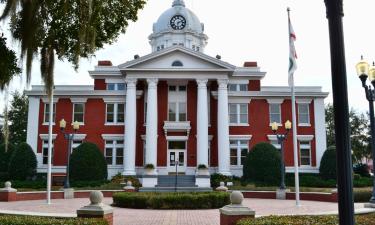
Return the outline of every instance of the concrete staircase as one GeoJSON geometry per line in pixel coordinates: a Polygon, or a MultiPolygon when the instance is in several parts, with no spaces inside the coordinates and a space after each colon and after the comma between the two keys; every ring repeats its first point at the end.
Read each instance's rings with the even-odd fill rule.
{"type": "Polygon", "coordinates": [[[141,192],[203,192],[212,191],[212,188],[207,188],[197,187],[195,184],[195,176],[193,175],[178,175],[177,178],[177,188],[176,185],[176,176],[174,175],[161,175],[159,176],[158,177],[158,184],[156,187],[152,188],[147,188],[143,187],[138,190],[141,192]]]}

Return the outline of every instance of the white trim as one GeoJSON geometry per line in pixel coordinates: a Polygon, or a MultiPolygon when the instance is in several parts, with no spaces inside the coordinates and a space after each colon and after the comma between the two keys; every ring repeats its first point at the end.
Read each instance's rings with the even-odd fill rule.
{"type": "Polygon", "coordinates": [[[266,99],[269,105],[270,104],[280,104],[281,105],[284,101],[284,99],[274,98],[270,99],[266,99]]]}
{"type": "Polygon", "coordinates": [[[101,135],[104,140],[124,140],[124,135],[122,134],[103,134],[101,135]]]}
{"type": "Polygon", "coordinates": [[[298,98],[297,100],[296,98],[296,103],[299,104],[310,104],[312,101],[312,99],[302,99],[298,98]]]}
{"type": "Polygon", "coordinates": [[[253,135],[229,135],[229,139],[232,140],[244,140],[249,141],[251,140],[253,135]]]}
{"type": "Polygon", "coordinates": [[[314,99],[314,116],[315,136],[315,145],[316,165],[319,169],[320,165],[321,159],[327,147],[326,144],[326,136],[325,115],[325,111],[324,100],[322,99],[314,99]]]}
{"type": "Polygon", "coordinates": [[[40,106],[40,99],[35,97],[29,97],[28,100],[29,101],[28,108],[28,113],[27,132],[27,142],[31,147],[33,149],[34,153],[37,153],[38,133],[39,114],[40,106]]]}
{"type": "Polygon", "coordinates": [[[231,104],[250,104],[251,100],[251,98],[245,98],[235,97],[230,97],[228,100],[230,105],[231,104]]]}
{"type": "MultiPolygon", "coordinates": [[[[41,99],[43,103],[48,104],[50,103],[48,102],[50,102],[48,97],[42,97],[41,99]]],[[[56,103],[58,102],[59,98],[53,98],[53,103],[57,104],[56,103]]]]}
{"type": "Polygon", "coordinates": [[[229,123],[229,126],[232,127],[237,127],[235,126],[240,127],[250,126],[250,124],[246,123],[229,123]]]}
{"type": "Polygon", "coordinates": [[[125,98],[121,97],[103,97],[104,104],[105,103],[123,103],[127,102],[125,100],[125,98]]]}
{"type": "MultiPolygon", "coordinates": [[[[39,137],[43,140],[48,140],[48,134],[39,134],[39,137]]],[[[53,140],[55,140],[57,136],[57,134],[53,134],[52,137],[53,140]]]]}
{"type": "Polygon", "coordinates": [[[275,135],[267,135],[268,140],[273,141],[277,141],[277,136],[275,135]]]}
{"type": "Polygon", "coordinates": [[[80,141],[84,140],[86,138],[87,134],[74,134],[74,139],[72,140],[80,141]]]}
{"type": "Polygon", "coordinates": [[[314,135],[297,135],[297,140],[300,141],[312,141],[314,139],[314,135]]]}
{"type": "Polygon", "coordinates": [[[169,141],[188,141],[188,136],[166,136],[166,140],[169,141]]]}
{"type": "Polygon", "coordinates": [[[309,123],[299,123],[298,126],[301,127],[311,127],[311,124],[309,123]]]}
{"type": "Polygon", "coordinates": [[[110,84],[123,83],[125,84],[125,79],[123,78],[116,78],[118,79],[112,78],[106,78],[105,81],[106,84],[110,84]]]}
{"type": "Polygon", "coordinates": [[[73,104],[82,103],[83,103],[83,104],[87,102],[87,98],[80,98],[76,97],[78,98],[70,98],[70,99],[73,104]]]}
{"type": "Polygon", "coordinates": [[[233,79],[229,80],[229,83],[227,84],[249,84],[249,80],[236,80],[238,79],[234,80],[233,79]]]}

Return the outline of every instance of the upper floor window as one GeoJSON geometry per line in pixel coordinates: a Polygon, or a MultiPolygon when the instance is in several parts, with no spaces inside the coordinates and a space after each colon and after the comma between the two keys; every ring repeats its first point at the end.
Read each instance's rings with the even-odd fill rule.
{"type": "Polygon", "coordinates": [[[311,166],[311,143],[308,141],[301,141],[299,142],[300,152],[300,165],[303,166],[311,166]]]}
{"type": "Polygon", "coordinates": [[[106,123],[113,124],[124,123],[124,118],[125,114],[124,110],[125,108],[125,104],[121,103],[108,103],[106,106],[106,123]]]}
{"type": "Polygon", "coordinates": [[[84,118],[85,104],[83,103],[76,103],[74,104],[73,105],[73,121],[78,121],[76,122],[84,123],[84,118]]]}
{"type": "MultiPolygon", "coordinates": [[[[49,103],[45,103],[44,108],[44,123],[49,123],[49,109],[50,111],[49,103]]],[[[52,120],[53,124],[55,122],[56,112],[56,105],[57,104],[53,103],[53,113],[52,118],[53,116],[53,122],[52,120]]]]}
{"type": "Polygon", "coordinates": [[[169,85],[168,90],[169,90],[168,101],[168,121],[182,122],[187,120],[187,111],[186,86],[184,85],[169,85]]]}
{"type": "Polygon", "coordinates": [[[310,124],[309,111],[309,104],[305,103],[307,104],[298,104],[298,123],[301,124],[310,124]]]}
{"type": "Polygon", "coordinates": [[[281,124],[281,106],[280,104],[276,104],[272,103],[273,104],[269,104],[269,111],[270,123],[277,122],[275,123],[281,124]]]}
{"type": "Polygon", "coordinates": [[[229,84],[228,87],[229,91],[248,91],[248,85],[246,84],[229,84]]]}
{"type": "Polygon", "coordinates": [[[124,159],[124,141],[122,140],[106,140],[105,145],[105,158],[108,165],[123,165],[124,159]]]}
{"type": "Polygon", "coordinates": [[[180,61],[177,60],[173,62],[172,65],[174,67],[182,67],[183,65],[181,61],[180,61]]]}
{"type": "Polygon", "coordinates": [[[107,83],[107,90],[117,91],[118,90],[125,90],[125,84],[123,83],[107,83]]]}
{"type": "Polygon", "coordinates": [[[233,166],[238,166],[243,165],[247,155],[249,147],[248,146],[248,141],[246,140],[230,140],[230,165],[233,166]]]}
{"type": "Polygon", "coordinates": [[[247,124],[248,122],[248,105],[246,104],[234,104],[230,103],[229,106],[229,115],[230,123],[233,124],[247,124]]]}

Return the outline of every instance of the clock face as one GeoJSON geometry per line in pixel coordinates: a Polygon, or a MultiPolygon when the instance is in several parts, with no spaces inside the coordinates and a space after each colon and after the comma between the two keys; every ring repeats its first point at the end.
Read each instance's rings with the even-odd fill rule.
{"type": "Polygon", "coordinates": [[[170,23],[171,27],[176,30],[181,30],[185,28],[186,24],[186,20],[183,16],[179,15],[176,15],[171,18],[170,23]]]}

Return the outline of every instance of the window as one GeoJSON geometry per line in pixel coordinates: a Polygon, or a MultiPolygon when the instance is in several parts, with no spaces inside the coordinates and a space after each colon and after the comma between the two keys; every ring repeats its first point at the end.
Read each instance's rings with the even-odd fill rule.
{"type": "Polygon", "coordinates": [[[230,123],[233,124],[247,124],[248,122],[248,105],[246,104],[229,104],[229,115],[230,123]]]}
{"type": "Polygon", "coordinates": [[[208,141],[208,166],[212,165],[211,164],[211,141],[208,141]]]}
{"type": "Polygon", "coordinates": [[[124,141],[122,140],[106,140],[105,145],[105,158],[108,165],[123,165],[124,159],[123,151],[124,147],[124,141]]]}
{"type": "Polygon", "coordinates": [[[125,90],[125,84],[123,83],[107,83],[107,90],[114,91],[125,90]]]}
{"type": "Polygon", "coordinates": [[[168,91],[169,89],[168,104],[168,121],[178,122],[187,121],[187,113],[186,92],[186,86],[182,85],[170,85],[168,91]]]}
{"type": "Polygon", "coordinates": [[[84,114],[85,106],[84,108],[85,104],[83,103],[76,103],[74,104],[73,105],[73,121],[78,121],[76,122],[84,123],[84,114]]]}
{"type": "Polygon", "coordinates": [[[246,84],[229,84],[228,87],[229,91],[248,91],[248,85],[246,84]]]}
{"type": "MultiPolygon", "coordinates": [[[[49,104],[47,103],[45,103],[44,112],[44,123],[49,123],[49,104]]],[[[54,102],[53,107],[53,122],[52,120],[53,124],[55,122],[56,112],[56,105],[54,102]]]]}
{"type": "Polygon", "coordinates": [[[160,46],[157,46],[157,51],[160,51],[160,46]]]}
{"type": "MultiPolygon", "coordinates": [[[[48,164],[48,140],[43,140],[42,143],[42,150],[43,160],[43,164],[46,164],[44,165],[48,164]]],[[[52,161],[53,163],[54,147],[54,141],[52,141],[52,161]]]]}
{"type": "Polygon", "coordinates": [[[77,147],[83,143],[83,141],[81,140],[73,140],[72,143],[72,151],[74,151],[77,147]]]}
{"type": "Polygon", "coordinates": [[[301,124],[310,124],[309,113],[309,104],[298,104],[298,123],[301,124]]]}
{"type": "Polygon", "coordinates": [[[278,142],[277,140],[270,140],[270,144],[272,144],[276,149],[281,150],[281,146],[278,142]]]}
{"type": "Polygon", "coordinates": [[[180,149],[185,150],[186,148],[186,141],[168,141],[168,149],[172,150],[173,149],[180,149]]]}
{"type": "Polygon", "coordinates": [[[279,104],[269,104],[270,116],[270,123],[277,122],[275,123],[281,124],[281,105],[279,104]]]}
{"type": "Polygon", "coordinates": [[[112,104],[107,104],[106,109],[106,123],[114,123],[112,124],[124,123],[124,113],[125,105],[122,103],[110,103],[112,104]]]}
{"type": "Polygon", "coordinates": [[[248,141],[246,140],[231,140],[230,143],[230,162],[231,166],[239,166],[244,164],[248,151],[249,147],[248,146],[248,141]]]}
{"type": "Polygon", "coordinates": [[[299,142],[300,148],[300,165],[303,166],[311,166],[311,145],[309,141],[301,141],[299,142]]]}
{"type": "Polygon", "coordinates": [[[182,62],[177,60],[176,62],[175,60],[172,64],[173,67],[182,67],[183,66],[182,62]]]}

